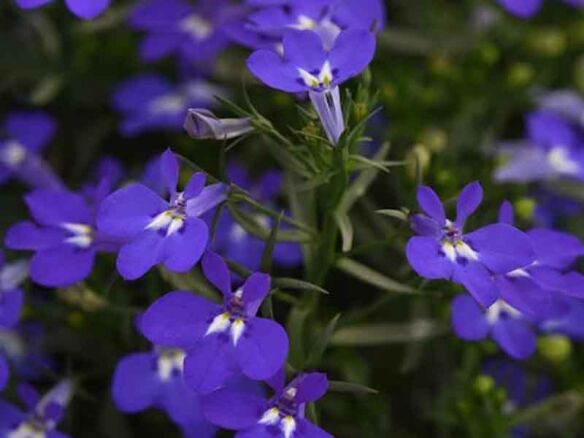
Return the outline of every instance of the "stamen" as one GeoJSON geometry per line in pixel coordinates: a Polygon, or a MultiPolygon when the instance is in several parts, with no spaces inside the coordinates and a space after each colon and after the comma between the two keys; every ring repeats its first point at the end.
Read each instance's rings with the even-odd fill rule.
{"type": "Polygon", "coordinates": [[[230,318],[230,314],[226,312],[215,317],[209,326],[205,334],[205,336],[215,333],[225,332],[231,325],[230,318]]]}
{"type": "Polygon", "coordinates": [[[150,222],[145,228],[147,230],[154,230],[156,231],[166,227],[170,224],[173,219],[172,211],[167,210],[154,217],[150,222]]]}
{"type": "Polygon", "coordinates": [[[279,420],[279,410],[275,407],[270,409],[265,412],[264,413],[258,423],[261,424],[271,425],[276,424],[279,420]]]}
{"type": "Polygon", "coordinates": [[[301,77],[301,78],[308,87],[314,88],[318,88],[319,86],[319,79],[315,76],[307,71],[301,68],[298,68],[298,71],[301,77]]]}

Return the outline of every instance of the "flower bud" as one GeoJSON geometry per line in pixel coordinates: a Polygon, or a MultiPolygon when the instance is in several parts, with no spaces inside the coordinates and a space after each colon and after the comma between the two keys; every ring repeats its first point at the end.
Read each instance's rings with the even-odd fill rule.
{"type": "Polygon", "coordinates": [[[249,117],[243,118],[231,118],[221,119],[215,116],[211,111],[204,109],[189,109],[184,124],[184,128],[190,137],[196,139],[206,139],[225,140],[235,138],[251,131],[254,129],[251,125],[251,120],[249,117]]]}

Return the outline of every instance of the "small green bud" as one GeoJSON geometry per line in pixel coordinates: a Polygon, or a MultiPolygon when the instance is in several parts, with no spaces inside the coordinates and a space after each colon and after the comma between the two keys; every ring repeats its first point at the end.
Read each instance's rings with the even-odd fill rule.
{"type": "Polygon", "coordinates": [[[510,85],[514,87],[523,87],[529,84],[533,79],[535,75],[535,72],[533,68],[530,64],[521,62],[512,65],[508,72],[507,79],[510,85]]]}
{"type": "Polygon", "coordinates": [[[536,207],[536,202],[532,198],[524,197],[519,199],[514,203],[515,211],[518,217],[524,220],[528,220],[532,218],[536,207]]]}
{"type": "Polygon", "coordinates": [[[485,375],[480,375],[475,379],[473,387],[476,393],[483,396],[488,394],[492,391],[495,386],[495,381],[491,376],[485,375]]]}
{"type": "Polygon", "coordinates": [[[543,357],[549,361],[555,363],[561,363],[567,360],[571,356],[572,350],[572,346],[571,342],[567,337],[560,335],[541,337],[538,342],[538,350],[543,357]]]}

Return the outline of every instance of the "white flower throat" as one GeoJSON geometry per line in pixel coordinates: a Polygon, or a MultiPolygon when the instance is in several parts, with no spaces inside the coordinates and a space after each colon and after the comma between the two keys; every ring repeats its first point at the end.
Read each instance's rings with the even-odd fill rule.
{"type": "Polygon", "coordinates": [[[291,438],[296,430],[297,426],[295,417],[297,413],[297,405],[295,399],[298,390],[294,387],[288,387],[278,401],[275,406],[264,412],[258,423],[263,425],[278,426],[285,438],[291,438]]]}
{"type": "Polygon", "coordinates": [[[205,336],[215,333],[220,333],[229,332],[229,335],[234,346],[237,345],[246,328],[246,318],[244,314],[244,304],[242,298],[243,291],[240,287],[233,295],[226,304],[224,312],[214,317],[207,330],[205,336]]]}
{"type": "Polygon", "coordinates": [[[7,167],[12,168],[17,167],[24,162],[27,154],[27,149],[21,144],[17,141],[13,140],[9,140],[4,143],[4,147],[0,151],[0,159],[7,167]]]}
{"type": "Polygon", "coordinates": [[[168,209],[158,214],[146,225],[145,230],[151,230],[164,232],[167,237],[181,230],[184,225],[186,215],[185,210],[186,204],[183,193],[178,193],[176,199],[176,200],[171,203],[171,208],[168,209]]]}
{"type": "Polygon", "coordinates": [[[330,89],[334,78],[334,73],[328,60],[327,60],[320,69],[321,70],[310,72],[301,68],[297,69],[301,79],[304,84],[309,87],[318,90],[330,89]]]}
{"type": "Polygon", "coordinates": [[[479,258],[477,253],[463,240],[461,231],[451,221],[447,220],[444,235],[441,241],[441,248],[443,253],[450,261],[455,262],[461,259],[468,261],[475,261],[479,258]]]}
{"type": "Polygon", "coordinates": [[[61,227],[67,231],[71,235],[65,238],[65,242],[82,249],[85,249],[91,246],[94,241],[95,234],[93,229],[90,225],[78,223],[62,223],[61,227]]]}
{"type": "Polygon", "coordinates": [[[184,361],[186,354],[183,350],[177,349],[161,349],[158,353],[157,367],[158,371],[158,375],[161,381],[167,381],[176,373],[182,374],[184,367],[184,361]]]}

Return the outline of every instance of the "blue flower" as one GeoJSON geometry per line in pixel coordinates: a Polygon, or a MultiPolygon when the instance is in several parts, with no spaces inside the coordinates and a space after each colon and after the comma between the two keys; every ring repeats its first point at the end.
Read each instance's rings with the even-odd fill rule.
{"type": "Polygon", "coordinates": [[[328,388],[328,381],[326,375],[321,373],[306,373],[298,376],[285,387],[280,379],[271,379],[274,391],[273,397],[266,399],[249,393],[228,388],[221,389],[203,398],[203,410],[206,417],[213,423],[224,428],[237,431],[235,438],[255,438],[262,437],[285,438],[332,438],[332,435],[323,430],[306,419],[304,413],[306,403],[313,402],[323,396],[328,388]]]}
{"type": "MultiPolygon", "coordinates": [[[[537,14],[541,8],[544,0],[498,0],[499,3],[511,14],[519,18],[524,19],[530,18],[537,14]]],[[[573,7],[578,8],[584,7],[584,0],[564,0],[565,3],[573,7]]]]}
{"type": "Polygon", "coordinates": [[[236,292],[231,290],[231,277],[225,262],[214,253],[206,253],[202,261],[203,271],[208,280],[222,292],[224,299],[223,305],[219,305],[188,292],[172,292],[159,299],[148,308],[142,317],[141,326],[144,334],[153,344],[177,347],[187,351],[184,373],[187,384],[200,393],[208,393],[224,385],[228,379],[239,373],[254,380],[262,380],[273,376],[283,365],[288,352],[288,339],[285,331],[277,322],[256,316],[259,307],[270,290],[271,279],[268,275],[254,272],[236,292]]]}
{"type": "Polygon", "coordinates": [[[489,225],[469,233],[465,233],[463,228],[467,219],[478,207],[482,200],[483,192],[479,182],[474,182],[464,188],[458,197],[456,221],[451,221],[446,218],[442,202],[431,188],[424,186],[418,188],[417,196],[418,202],[425,214],[413,215],[412,226],[418,235],[408,241],[406,252],[409,263],[420,276],[430,279],[449,279],[464,286],[480,304],[487,307],[493,304],[500,297],[493,274],[505,274],[528,265],[534,260],[535,255],[529,239],[525,234],[510,225],[502,223],[489,225]]]}
{"type": "Polygon", "coordinates": [[[102,251],[111,251],[117,249],[119,242],[107,235],[95,229],[95,206],[91,206],[81,195],[69,191],[37,190],[26,195],[25,200],[35,222],[25,221],[12,226],[6,233],[5,242],[6,247],[17,250],[27,250],[35,252],[30,264],[30,275],[33,281],[46,287],[62,287],[74,284],[86,278],[91,273],[97,252],[102,251]]]}
{"type": "Polygon", "coordinates": [[[17,178],[31,187],[38,188],[61,189],[63,184],[48,165],[43,160],[40,154],[54,136],[56,128],[54,120],[44,112],[14,112],[9,114],[3,125],[2,130],[5,137],[0,140],[0,184],[12,177],[17,178]]]}
{"type": "Polygon", "coordinates": [[[73,383],[69,380],[63,380],[41,398],[36,391],[28,385],[20,385],[18,392],[22,401],[26,407],[27,411],[23,411],[12,404],[0,400],[0,436],[11,437],[23,437],[40,436],[50,438],[65,438],[69,436],[55,430],[62,420],[67,406],[73,394],[73,383]]]}
{"type": "Polygon", "coordinates": [[[198,62],[206,62],[211,61],[228,45],[229,41],[223,29],[223,23],[230,3],[226,0],[200,0],[194,5],[185,0],[146,0],[137,5],[131,14],[129,20],[129,24],[132,28],[148,32],[140,47],[140,53],[143,60],[148,61],[158,60],[171,54],[175,54],[187,60],[198,62]]]}
{"type": "Polygon", "coordinates": [[[548,110],[538,110],[528,114],[526,122],[528,139],[501,144],[501,153],[507,162],[496,171],[495,179],[502,182],[526,182],[564,178],[584,180],[584,132],[580,129],[570,120],[548,110]]]}
{"type": "Polygon", "coordinates": [[[119,128],[121,133],[126,136],[135,136],[147,131],[162,130],[181,131],[189,107],[209,107],[215,104],[215,96],[224,94],[221,89],[210,84],[202,79],[193,79],[176,86],[172,84],[163,76],[155,74],[143,74],[126,80],[115,89],[112,100],[112,106],[125,117],[119,128]]]}
{"type": "Polygon", "coordinates": [[[274,51],[262,49],[255,52],[249,57],[247,64],[252,73],[268,86],[291,93],[308,92],[313,105],[319,115],[325,131],[331,143],[336,144],[345,128],[342,112],[339,85],[362,72],[372,60],[375,50],[375,38],[370,32],[363,30],[346,30],[339,35],[330,50],[326,49],[318,35],[311,31],[286,31],[283,37],[283,56],[274,51]]]}
{"type": "MultiPolygon", "coordinates": [[[[91,20],[97,17],[106,10],[112,0],[64,0],[67,6],[73,14],[82,19],[91,20]]],[[[17,5],[24,9],[34,9],[43,6],[52,2],[54,0],[16,0],[17,5]]]]}

